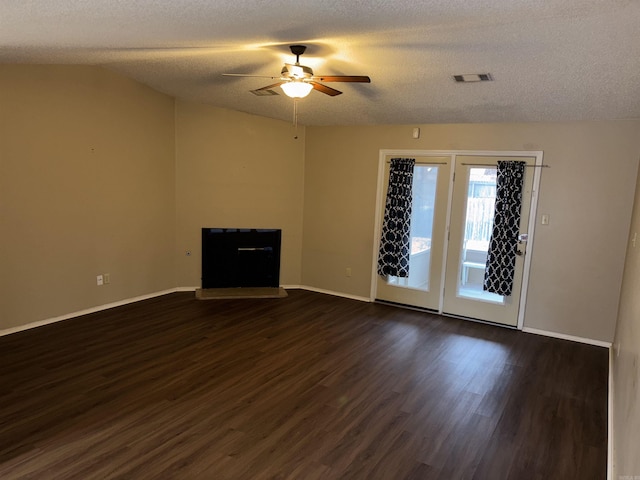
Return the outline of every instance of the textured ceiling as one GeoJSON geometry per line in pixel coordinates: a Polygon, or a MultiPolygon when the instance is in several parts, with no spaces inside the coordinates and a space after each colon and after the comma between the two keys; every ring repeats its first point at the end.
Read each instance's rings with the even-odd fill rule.
{"type": "Polygon", "coordinates": [[[640,118],[640,0],[369,0],[337,1],[177,0],[0,0],[0,63],[85,64],[105,66],[173,96],[284,120],[292,119],[293,101],[282,94],[258,98],[249,91],[273,83],[270,79],[223,77],[222,72],[278,76],[284,62],[295,61],[287,46],[302,43],[309,47],[300,62],[325,75],[370,75],[372,84],[329,84],[345,93],[332,98],[315,91],[299,103],[299,122],[308,125],[391,124],[542,121],[640,118]],[[452,74],[491,73],[495,81],[487,83],[455,84],[452,74]]]}

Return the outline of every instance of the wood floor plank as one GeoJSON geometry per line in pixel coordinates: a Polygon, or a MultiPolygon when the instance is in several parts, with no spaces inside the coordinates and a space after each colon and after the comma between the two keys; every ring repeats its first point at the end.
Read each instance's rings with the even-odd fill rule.
{"type": "Polygon", "coordinates": [[[293,289],[287,298],[199,301],[189,292],[170,294],[0,338],[0,479],[41,479],[381,479],[493,480],[508,479],[602,479],[606,477],[607,368],[608,356],[606,349],[418,312],[293,289]]]}

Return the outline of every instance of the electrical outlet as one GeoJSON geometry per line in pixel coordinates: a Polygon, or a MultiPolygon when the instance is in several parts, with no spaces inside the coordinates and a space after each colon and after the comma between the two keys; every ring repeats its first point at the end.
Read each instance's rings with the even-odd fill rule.
{"type": "Polygon", "coordinates": [[[345,273],[346,277],[351,277],[352,275],[352,269],[349,267],[347,267],[345,273]]]}
{"type": "Polygon", "coordinates": [[[109,273],[105,273],[104,275],[103,273],[103,278],[104,284],[109,284],[110,282],[110,275],[109,273]]]}
{"type": "Polygon", "coordinates": [[[104,284],[104,280],[103,275],[97,275],[96,280],[97,278],[97,284],[98,286],[102,286],[104,284]]]}

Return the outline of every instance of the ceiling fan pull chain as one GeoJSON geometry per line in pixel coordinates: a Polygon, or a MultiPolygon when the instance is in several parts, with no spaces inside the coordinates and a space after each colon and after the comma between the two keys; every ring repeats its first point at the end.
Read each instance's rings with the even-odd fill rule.
{"type": "Polygon", "coordinates": [[[298,139],[297,129],[298,131],[298,99],[294,97],[293,102],[293,106],[294,104],[293,111],[293,124],[295,132],[294,133],[294,139],[298,139]]]}

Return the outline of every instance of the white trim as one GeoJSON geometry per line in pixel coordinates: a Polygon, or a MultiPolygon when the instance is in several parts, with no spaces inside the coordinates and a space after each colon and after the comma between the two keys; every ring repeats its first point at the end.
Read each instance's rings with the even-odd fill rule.
{"type": "MultiPolygon", "coordinates": [[[[73,318],[98,312],[120,306],[129,304],[177,292],[189,292],[194,291],[200,287],[176,287],[176,288],[164,290],[98,306],[43,320],[2,330],[0,330],[0,337],[57,322],[73,318]]],[[[543,330],[526,327],[521,330],[526,333],[534,334],[573,341],[586,344],[608,348],[610,352],[609,379],[609,415],[611,417],[612,373],[612,361],[611,354],[612,348],[612,343],[543,330]]],[[[374,297],[367,298],[363,296],[359,296],[303,285],[283,285],[282,288],[286,289],[300,289],[369,303],[373,302],[374,297]]],[[[611,429],[612,417],[610,419],[609,424],[611,429]]]]}
{"type": "Polygon", "coordinates": [[[0,337],[42,326],[73,318],[98,312],[120,306],[172,293],[179,291],[188,291],[191,289],[185,290],[176,288],[152,293],[123,300],[102,305],[79,311],[74,312],[60,316],[33,322],[4,330],[0,330],[0,337]]]}
{"type": "MultiPolygon", "coordinates": [[[[378,277],[377,270],[378,253],[380,246],[380,235],[382,227],[383,213],[385,206],[385,199],[383,195],[385,188],[384,182],[387,159],[390,156],[397,156],[436,157],[448,157],[446,164],[449,169],[449,185],[453,184],[455,165],[455,153],[447,151],[382,149],[379,152],[378,178],[376,194],[376,208],[374,226],[374,244],[370,293],[371,302],[377,298],[378,277]]],[[[445,226],[443,234],[443,251],[440,288],[438,299],[438,308],[432,310],[439,314],[443,314],[444,288],[444,283],[446,276],[446,263],[448,244],[447,240],[449,230],[453,192],[453,188],[448,188],[448,194],[445,221],[445,226]]],[[[416,307],[420,311],[424,307],[416,307]]]]}
{"type": "Polygon", "coordinates": [[[380,150],[379,154],[378,173],[378,178],[376,192],[376,205],[374,221],[374,231],[373,236],[374,242],[371,279],[370,292],[370,299],[375,299],[377,296],[377,270],[378,254],[380,246],[380,236],[382,221],[383,200],[382,196],[384,188],[384,177],[386,154],[384,150],[380,150]]]}
{"type": "Polygon", "coordinates": [[[444,235],[442,239],[443,244],[441,264],[439,301],[438,306],[438,314],[444,315],[444,311],[445,291],[447,275],[448,258],[450,242],[449,243],[451,224],[454,195],[454,186],[457,162],[457,158],[456,155],[450,155],[449,164],[449,178],[447,190],[447,200],[444,235]]]}
{"type": "Polygon", "coordinates": [[[522,328],[522,332],[539,335],[572,341],[585,344],[608,348],[610,349],[613,343],[598,340],[575,336],[554,332],[526,327],[522,328]]]}
{"type": "Polygon", "coordinates": [[[613,376],[614,348],[609,348],[609,364],[608,387],[608,409],[607,448],[607,480],[613,480],[614,445],[613,430],[613,424],[614,418],[613,414],[614,400],[613,402],[614,396],[613,388],[614,388],[613,376]]]}
{"type": "MultiPolygon", "coordinates": [[[[178,287],[118,301],[70,313],[63,315],[21,325],[7,329],[0,330],[0,337],[54,323],[110,309],[116,307],[133,303],[164,295],[179,292],[194,292],[201,287],[190,286],[185,287],[178,287]]],[[[336,292],[318,289],[310,287],[295,285],[286,285],[281,288],[290,289],[303,289],[361,301],[370,302],[371,300],[365,297],[354,296],[336,292]]]]}
{"type": "Polygon", "coordinates": [[[352,295],[339,292],[312,287],[308,286],[300,285],[301,286],[282,287],[286,289],[289,288],[306,290],[318,293],[326,294],[339,297],[360,301],[370,303],[373,301],[369,298],[365,297],[352,295]]]}
{"type": "Polygon", "coordinates": [[[536,221],[539,187],[543,162],[543,151],[538,151],[535,156],[535,163],[533,183],[529,211],[529,219],[527,233],[529,237],[525,249],[525,255],[523,269],[523,276],[520,294],[520,306],[518,314],[517,329],[524,330],[524,319],[530,273],[531,262],[536,221]]]}

